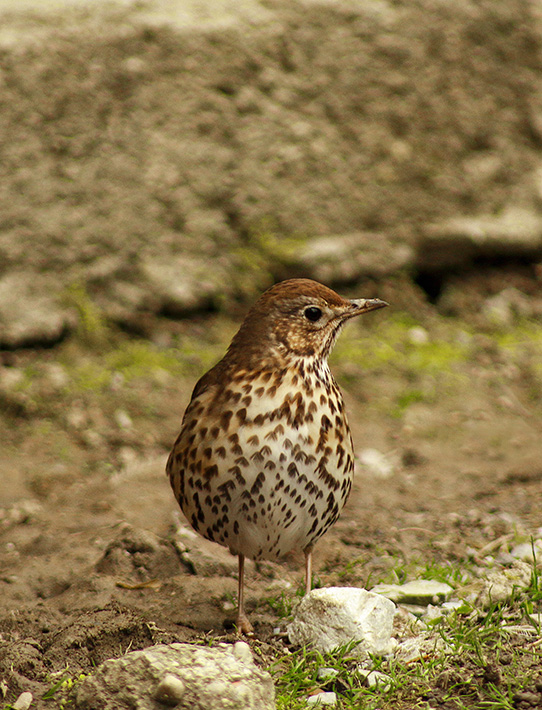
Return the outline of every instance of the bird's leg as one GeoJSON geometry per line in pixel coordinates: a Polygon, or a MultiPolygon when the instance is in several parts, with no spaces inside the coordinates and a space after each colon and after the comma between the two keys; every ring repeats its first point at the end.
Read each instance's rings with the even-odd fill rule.
{"type": "Polygon", "coordinates": [[[305,594],[309,594],[311,590],[312,586],[312,545],[304,549],[305,559],[305,594]]]}
{"type": "Polygon", "coordinates": [[[240,636],[240,634],[253,635],[253,628],[244,610],[244,564],[245,556],[242,554],[238,554],[238,602],[237,627],[237,631],[240,636]]]}

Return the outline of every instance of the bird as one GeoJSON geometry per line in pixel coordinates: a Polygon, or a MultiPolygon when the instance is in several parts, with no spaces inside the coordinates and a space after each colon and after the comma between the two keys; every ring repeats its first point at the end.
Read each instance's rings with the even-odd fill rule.
{"type": "Polygon", "coordinates": [[[353,444],[341,393],[327,364],[329,355],[344,324],[351,318],[389,305],[378,298],[347,300],[326,286],[307,278],[294,278],[277,283],[264,292],[249,311],[230,344],[224,357],[197,381],[182,420],[181,428],[165,467],[175,496],[190,525],[202,536],[228,548],[238,559],[238,603],[236,623],[238,634],[253,634],[253,629],[244,607],[244,572],[245,558],[278,560],[296,548],[305,554],[305,591],[310,593],[312,582],[312,551],[316,542],[337,519],[350,493],[354,468],[353,444]]]}

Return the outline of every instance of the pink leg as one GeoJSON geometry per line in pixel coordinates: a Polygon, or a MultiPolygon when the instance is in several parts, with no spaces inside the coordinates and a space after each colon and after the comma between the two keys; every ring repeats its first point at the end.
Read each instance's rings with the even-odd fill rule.
{"type": "Polygon", "coordinates": [[[244,634],[249,635],[253,635],[253,628],[244,610],[244,555],[240,554],[238,557],[238,604],[237,627],[237,631],[239,635],[244,634]]]}
{"type": "Polygon", "coordinates": [[[312,586],[312,548],[307,548],[304,550],[305,558],[305,594],[310,593],[312,586]]]}

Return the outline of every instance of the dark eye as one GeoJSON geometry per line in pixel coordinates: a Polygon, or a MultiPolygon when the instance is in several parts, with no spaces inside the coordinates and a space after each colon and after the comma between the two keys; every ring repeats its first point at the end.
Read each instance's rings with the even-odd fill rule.
{"type": "Polygon", "coordinates": [[[312,322],[318,321],[322,317],[322,312],[320,308],[316,307],[309,307],[305,309],[304,314],[307,319],[312,322]]]}

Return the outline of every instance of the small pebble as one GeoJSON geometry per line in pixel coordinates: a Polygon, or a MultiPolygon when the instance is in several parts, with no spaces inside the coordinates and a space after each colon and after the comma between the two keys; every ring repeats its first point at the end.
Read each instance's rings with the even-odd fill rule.
{"type": "Polygon", "coordinates": [[[364,681],[368,688],[377,688],[385,692],[389,690],[391,686],[391,680],[389,676],[378,671],[368,670],[358,667],[357,673],[364,681]]]}
{"type": "Polygon", "coordinates": [[[542,559],[542,540],[535,540],[532,544],[529,542],[518,544],[510,551],[512,557],[528,563],[533,563],[535,558],[538,559],[542,559]],[[534,556],[533,553],[533,547],[534,549],[534,556]]]}
{"type": "Polygon", "coordinates": [[[155,692],[155,699],[162,704],[173,707],[179,704],[183,698],[185,693],[185,684],[177,677],[171,674],[167,674],[159,684],[155,692]]]}
{"type": "Polygon", "coordinates": [[[28,692],[23,692],[11,706],[13,710],[28,710],[33,702],[33,697],[32,693],[28,692]]]}
{"type": "Polygon", "coordinates": [[[334,678],[338,675],[339,671],[337,669],[329,667],[323,667],[318,669],[317,676],[318,680],[322,681],[326,681],[330,680],[334,678]]]}
{"type": "Polygon", "coordinates": [[[252,653],[249,645],[243,641],[239,641],[234,644],[233,649],[233,653],[236,658],[241,661],[248,663],[252,661],[252,653]]]}
{"type": "Polygon", "coordinates": [[[416,345],[423,345],[429,342],[429,335],[428,331],[424,327],[416,326],[409,329],[407,334],[409,340],[411,344],[416,345]]]}
{"type": "Polygon", "coordinates": [[[388,457],[384,454],[376,449],[369,448],[361,451],[359,455],[360,462],[364,465],[369,473],[376,478],[388,478],[394,474],[394,468],[388,457]]]}
{"type": "Polygon", "coordinates": [[[534,707],[539,707],[540,698],[539,694],[528,691],[522,691],[515,694],[513,698],[515,703],[523,702],[529,704],[534,707]]]}
{"type": "Polygon", "coordinates": [[[315,706],[324,705],[329,706],[336,705],[337,701],[337,697],[335,692],[322,692],[308,697],[306,700],[307,705],[315,706]]]}
{"type": "Polygon", "coordinates": [[[115,421],[120,428],[125,430],[129,430],[133,427],[133,423],[131,418],[125,410],[119,409],[115,411],[114,416],[115,421]]]}

